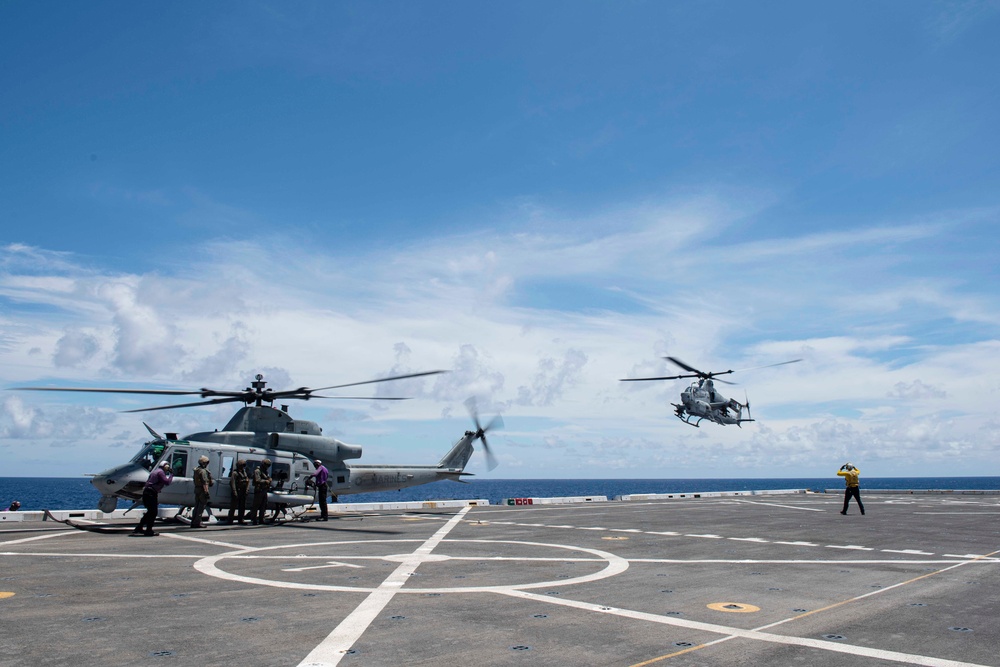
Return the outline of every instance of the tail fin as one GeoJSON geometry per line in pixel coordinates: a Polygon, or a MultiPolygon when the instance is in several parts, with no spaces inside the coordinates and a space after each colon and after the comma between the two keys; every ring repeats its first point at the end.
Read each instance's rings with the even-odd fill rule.
{"type": "Polygon", "coordinates": [[[471,432],[467,432],[438,463],[438,468],[444,468],[464,470],[474,450],[472,443],[475,434],[471,432]]]}

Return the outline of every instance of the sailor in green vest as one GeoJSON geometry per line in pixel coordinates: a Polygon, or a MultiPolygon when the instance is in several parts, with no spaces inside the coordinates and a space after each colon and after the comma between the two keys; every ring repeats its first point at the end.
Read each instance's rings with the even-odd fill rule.
{"type": "Polygon", "coordinates": [[[253,477],[254,493],[253,506],[251,514],[251,525],[264,524],[264,518],[267,505],[267,497],[270,490],[271,482],[271,477],[269,471],[271,463],[266,457],[254,471],[253,477]]]}
{"type": "Polygon", "coordinates": [[[208,469],[209,458],[203,455],[199,458],[198,465],[194,472],[194,478],[195,503],[192,515],[191,528],[202,528],[202,515],[208,507],[210,498],[209,491],[210,487],[214,485],[211,473],[208,469]]]}
{"type": "Polygon", "coordinates": [[[246,524],[246,500],[250,482],[250,477],[246,470],[247,461],[240,458],[237,462],[236,469],[232,472],[230,477],[231,501],[228,517],[228,523],[231,525],[238,510],[238,522],[241,526],[246,524]]]}

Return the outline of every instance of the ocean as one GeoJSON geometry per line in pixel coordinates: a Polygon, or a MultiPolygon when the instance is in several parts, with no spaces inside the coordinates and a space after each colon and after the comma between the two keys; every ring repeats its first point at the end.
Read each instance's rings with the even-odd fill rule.
{"type": "MultiPolygon", "coordinates": [[[[571,479],[527,480],[475,479],[465,483],[443,481],[393,492],[370,493],[341,496],[343,502],[388,502],[457,499],[487,499],[492,504],[499,504],[503,498],[530,497],[606,496],[610,499],[617,495],[648,493],[687,493],[725,491],[783,489],[840,490],[844,485],[841,478],[832,476],[823,478],[729,479],[571,479]]],[[[87,478],[36,478],[0,477],[0,510],[4,509],[14,500],[20,500],[23,510],[59,510],[96,508],[100,496],[87,478]]],[[[898,478],[862,478],[862,493],[866,489],[937,489],[1000,490],[1000,477],[902,477],[898,478]]]]}

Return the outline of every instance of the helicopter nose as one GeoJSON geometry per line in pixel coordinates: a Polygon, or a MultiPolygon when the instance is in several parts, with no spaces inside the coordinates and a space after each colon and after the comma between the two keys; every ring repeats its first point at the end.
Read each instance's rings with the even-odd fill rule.
{"type": "Polygon", "coordinates": [[[91,481],[94,486],[103,496],[118,495],[127,495],[131,497],[141,497],[142,491],[149,474],[141,465],[130,463],[108,469],[94,476],[91,481]]]}

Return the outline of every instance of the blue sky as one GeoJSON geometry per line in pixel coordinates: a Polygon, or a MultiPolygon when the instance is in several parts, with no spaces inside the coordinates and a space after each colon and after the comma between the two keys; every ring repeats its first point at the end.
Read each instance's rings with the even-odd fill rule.
{"type": "MultiPolygon", "coordinates": [[[[490,477],[786,477],[831,475],[846,459],[875,476],[995,474],[1000,464],[1000,312],[996,285],[1000,207],[1000,45],[1000,2],[810,3],[176,3],[168,5],[9,3],[0,4],[0,327],[0,384],[243,388],[258,371],[276,388],[330,385],[419,370],[448,369],[450,374],[378,387],[379,393],[414,396],[408,403],[337,402],[292,404],[292,413],[321,422],[327,432],[365,447],[364,462],[434,462],[468,426],[462,402],[475,393],[486,411],[502,411],[507,428],[492,439],[501,466],[490,477]],[[665,354],[706,370],[748,368],[803,357],[801,364],[740,374],[729,396],[749,395],[758,422],[741,428],[683,426],[670,413],[684,382],[618,383],[620,377],[669,374],[665,354]]],[[[5,392],[0,397],[0,468],[8,475],[77,475],[121,462],[145,439],[144,418],[157,430],[185,433],[222,426],[233,410],[226,407],[134,415],[119,411],[149,405],[140,398],[5,392]]],[[[487,474],[478,456],[470,469],[487,474]]]]}

